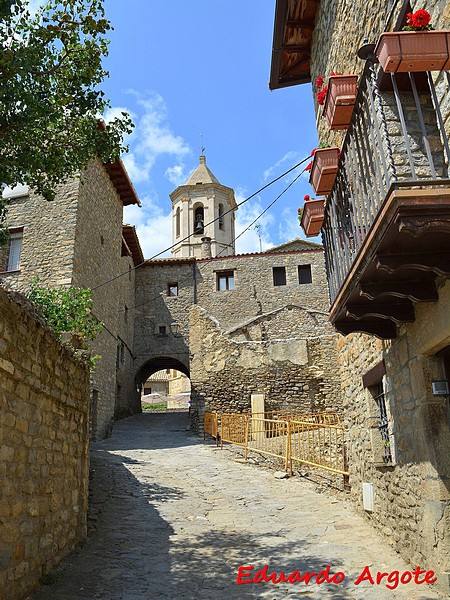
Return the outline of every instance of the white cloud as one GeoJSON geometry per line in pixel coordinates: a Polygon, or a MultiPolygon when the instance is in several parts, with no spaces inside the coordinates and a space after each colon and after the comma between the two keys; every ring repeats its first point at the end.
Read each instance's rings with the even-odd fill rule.
{"type": "MultiPolygon", "coordinates": [[[[261,213],[264,209],[261,205],[260,200],[255,198],[249,204],[245,204],[240,207],[236,213],[236,239],[247,227],[251,226],[243,235],[236,240],[236,252],[240,254],[245,253],[260,252],[262,247],[263,251],[275,245],[271,239],[269,229],[274,221],[274,217],[268,213],[264,215],[253,224],[252,223],[261,213]],[[255,225],[260,226],[255,229],[255,225]]],[[[237,195],[235,200],[240,203],[244,198],[237,195]]]]}
{"type": "Polygon", "coordinates": [[[151,92],[144,96],[132,89],[127,92],[136,98],[136,110],[132,112],[129,108],[113,107],[108,110],[105,116],[105,121],[120,115],[122,111],[130,113],[135,125],[132,133],[125,141],[130,147],[130,151],[123,159],[132,180],[136,183],[149,181],[151,171],[157,159],[162,155],[174,156],[179,164],[166,170],[166,175],[170,181],[178,174],[181,176],[179,169],[185,169],[179,159],[191,153],[190,147],[181,136],[176,135],[172,132],[168,118],[167,106],[162,96],[155,92],[151,92]]]}
{"type": "MultiPolygon", "coordinates": [[[[124,222],[134,224],[136,227],[137,233],[143,252],[145,258],[150,258],[158,254],[172,245],[172,215],[164,213],[161,208],[154,204],[150,198],[144,198],[143,203],[146,207],[145,211],[136,206],[125,207],[124,212],[124,222]]],[[[171,256],[171,251],[165,251],[160,256],[171,256]]]]}
{"type": "Polygon", "coordinates": [[[173,166],[166,169],[165,175],[170,182],[176,187],[178,187],[186,183],[189,176],[186,172],[186,166],[183,164],[179,164],[173,166]]]}
{"type": "Polygon", "coordinates": [[[299,153],[295,151],[289,151],[279,160],[273,165],[264,171],[263,176],[263,181],[267,181],[270,179],[272,179],[280,174],[279,172],[286,170],[301,160],[299,153]]]}

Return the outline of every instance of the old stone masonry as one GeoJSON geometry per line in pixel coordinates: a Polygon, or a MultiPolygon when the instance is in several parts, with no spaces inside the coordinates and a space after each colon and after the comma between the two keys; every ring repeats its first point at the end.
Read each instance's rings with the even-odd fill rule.
{"type": "MultiPolygon", "coordinates": [[[[142,600],[159,599],[220,600],[260,598],[275,600],[283,598],[397,600],[436,600],[440,597],[425,583],[396,584],[399,577],[413,571],[373,531],[363,519],[355,514],[345,498],[319,493],[306,478],[275,479],[273,471],[237,460],[234,449],[222,449],[186,431],[188,424],[187,413],[139,414],[118,423],[111,438],[95,444],[92,450],[93,482],[90,515],[91,533],[85,546],[66,561],[33,596],[33,600],[142,600]],[[274,572],[279,579],[282,572],[294,582],[266,580],[274,572]],[[295,579],[311,573],[309,584],[295,579]],[[379,584],[375,584],[378,571],[386,574],[379,584]],[[321,582],[327,576],[336,582],[321,582]]],[[[417,579],[424,580],[425,572],[417,579]]]]}

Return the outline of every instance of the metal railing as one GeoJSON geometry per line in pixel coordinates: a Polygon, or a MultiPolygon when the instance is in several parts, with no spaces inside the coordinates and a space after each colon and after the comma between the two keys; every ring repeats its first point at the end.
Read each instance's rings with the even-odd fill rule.
{"type": "Polygon", "coordinates": [[[210,435],[212,437],[216,439],[216,446],[219,440],[218,430],[219,432],[218,420],[218,416],[216,412],[209,411],[205,411],[204,416],[204,440],[206,437],[206,435],[210,435]]]}
{"type": "MultiPolygon", "coordinates": [[[[398,187],[412,187],[420,185],[449,185],[450,148],[439,103],[438,92],[431,73],[419,74],[384,75],[382,91],[379,82],[382,73],[380,67],[368,61],[361,79],[352,119],[341,150],[338,172],[334,185],[326,201],[324,224],[322,230],[331,302],[333,303],[390,191],[398,187]]],[[[439,94],[446,93],[450,85],[450,76],[447,72],[440,75],[439,94]]]]}
{"type": "Polygon", "coordinates": [[[274,457],[283,461],[285,469],[292,475],[294,462],[300,463],[339,474],[344,475],[344,486],[347,487],[349,473],[346,462],[345,433],[345,427],[340,422],[339,415],[333,411],[327,411],[322,413],[314,413],[306,415],[293,415],[289,413],[288,418],[267,418],[261,413],[246,414],[240,413],[227,414],[205,413],[205,432],[215,428],[211,424],[220,422],[220,432],[215,439],[220,439],[221,447],[226,442],[244,447],[244,456],[247,460],[249,450],[274,457]],[[216,415],[214,420],[210,415],[216,415]]]}

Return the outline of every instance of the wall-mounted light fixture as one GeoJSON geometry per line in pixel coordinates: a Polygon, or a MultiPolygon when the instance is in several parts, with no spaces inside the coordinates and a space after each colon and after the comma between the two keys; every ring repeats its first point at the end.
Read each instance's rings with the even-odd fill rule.
{"type": "Polygon", "coordinates": [[[175,321],[170,324],[170,328],[173,335],[175,336],[179,335],[180,331],[180,323],[176,321],[175,321]]]}
{"type": "Polygon", "coordinates": [[[448,381],[432,381],[432,390],[433,396],[445,396],[449,395],[449,385],[448,381]]]}

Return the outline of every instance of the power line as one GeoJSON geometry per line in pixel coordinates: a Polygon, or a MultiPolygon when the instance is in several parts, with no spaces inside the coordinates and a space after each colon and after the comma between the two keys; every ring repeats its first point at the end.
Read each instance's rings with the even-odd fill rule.
{"type": "MultiPolygon", "coordinates": [[[[236,205],[236,208],[244,204],[257,195],[281,179],[300,166],[312,157],[308,156],[273,180],[268,183],[236,205]]],[[[147,263],[149,261],[153,260],[183,242],[191,238],[195,234],[190,232],[190,234],[168,247],[139,264],[134,266],[131,270],[135,270],[147,263]]],[[[102,283],[92,288],[93,291],[102,287],[130,273],[130,269],[129,269],[102,283]]],[[[235,208],[231,208],[226,211],[220,216],[205,224],[204,228],[212,224],[227,214],[234,211],[235,208]]]]}
{"type": "MultiPolygon", "coordinates": [[[[256,218],[253,222],[242,231],[235,239],[235,240],[242,236],[249,229],[279,200],[294,184],[301,176],[305,171],[307,169],[303,169],[287,186],[256,218]]],[[[162,293],[160,292],[156,295],[142,303],[128,308],[128,310],[137,309],[159,299],[162,293]]],[[[191,281],[191,277],[187,277],[178,282],[182,284],[185,282],[191,281]]],[[[219,258],[222,253],[225,249],[224,247],[217,255],[215,258],[219,258]]],[[[198,265],[198,268],[201,274],[202,265],[198,265]]],[[[310,157],[304,159],[301,164],[310,158],[310,157]]],[[[151,259],[147,259],[150,261],[151,259]]]]}

